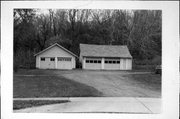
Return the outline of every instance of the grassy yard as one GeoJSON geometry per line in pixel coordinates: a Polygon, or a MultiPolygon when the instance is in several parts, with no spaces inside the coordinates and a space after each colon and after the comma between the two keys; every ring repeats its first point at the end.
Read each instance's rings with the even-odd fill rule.
{"type": "Polygon", "coordinates": [[[13,83],[13,97],[15,98],[42,97],[67,97],[71,96],[76,97],[87,97],[91,96],[95,97],[97,96],[101,96],[101,92],[97,91],[95,88],[67,79],[61,76],[14,76],[13,83]]]}
{"type": "Polygon", "coordinates": [[[153,74],[133,74],[123,75],[124,78],[125,76],[125,78],[130,80],[136,82],[136,84],[141,84],[137,86],[140,86],[147,89],[147,88],[155,91],[161,92],[161,76],[160,74],[156,74],[152,73],[153,74]]]}
{"type": "Polygon", "coordinates": [[[23,100],[25,101],[20,100],[17,100],[13,101],[13,110],[15,110],[31,107],[37,106],[48,105],[53,104],[66,103],[70,101],[66,100],[23,100]]]}
{"type": "Polygon", "coordinates": [[[161,97],[161,75],[157,74],[148,72],[130,71],[108,71],[74,70],[43,70],[35,69],[33,70],[20,70],[14,74],[13,85],[14,90],[13,91],[13,97],[16,98],[41,97],[161,97]]]}

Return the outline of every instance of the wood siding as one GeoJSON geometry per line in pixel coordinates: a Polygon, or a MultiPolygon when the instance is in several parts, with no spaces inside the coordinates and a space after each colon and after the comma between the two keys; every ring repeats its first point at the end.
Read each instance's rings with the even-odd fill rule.
{"type": "Polygon", "coordinates": [[[88,58],[84,57],[82,63],[83,67],[82,65],[83,69],[87,69],[102,70],[132,70],[132,59],[128,58],[88,58]],[[100,60],[101,62],[102,63],[87,62],[87,60],[100,60]],[[110,62],[107,62],[108,61],[110,62]]]}
{"type": "Polygon", "coordinates": [[[42,53],[36,56],[36,67],[42,69],[49,69],[47,68],[52,69],[70,69],[75,68],[75,57],[69,53],[57,46],[55,46],[42,53]],[[60,62],[58,61],[58,57],[67,58],[65,57],[70,58],[71,58],[71,61],[64,61],[60,62]],[[48,60],[51,58],[55,58],[55,60],[53,61],[48,60]],[[42,56],[44,59],[45,57],[45,61],[41,61],[42,56]],[[63,64],[59,65],[61,64],[59,63],[65,63],[63,64]],[[67,64],[67,68],[66,66],[67,64]]]}

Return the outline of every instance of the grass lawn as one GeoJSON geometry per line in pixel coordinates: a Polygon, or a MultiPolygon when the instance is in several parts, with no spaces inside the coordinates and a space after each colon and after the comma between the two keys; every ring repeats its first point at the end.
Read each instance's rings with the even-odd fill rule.
{"type": "Polygon", "coordinates": [[[23,100],[25,101],[20,100],[16,100],[14,101],[13,102],[13,110],[16,110],[30,107],[39,106],[53,104],[63,103],[70,102],[67,100],[23,100]]]}
{"type": "Polygon", "coordinates": [[[124,75],[122,76],[133,81],[137,83],[137,84],[141,84],[138,86],[143,86],[141,87],[146,88],[156,91],[161,92],[161,76],[160,74],[156,74],[152,73],[153,74],[132,74],[124,75]]]}
{"type": "Polygon", "coordinates": [[[95,97],[100,96],[103,94],[94,88],[68,79],[67,79],[61,76],[14,76],[13,83],[13,97],[15,98],[42,97],[70,97],[68,96],[75,97],[95,97]]]}

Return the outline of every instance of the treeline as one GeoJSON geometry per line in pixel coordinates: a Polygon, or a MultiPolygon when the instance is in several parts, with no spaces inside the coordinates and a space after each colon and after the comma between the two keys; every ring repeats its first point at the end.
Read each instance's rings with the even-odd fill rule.
{"type": "Polygon", "coordinates": [[[108,10],[76,9],[48,9],[46,14],[41,13],[42,10],[38,9],[14,9],[14,66],[22,66],[32,68],[35,66],[35,59],[33,55],[38,52],[42,50],[52,44],[56,42],[60,44],[64,47],[78,55],[79,55],[79,44],[82,43],[89,44],[112,45],[127,45],[134,59],[138,61],[145,61],[145,64],[154,61],[155,63],[160,62],[161,50],[161,38],[162,16],[162,12],[159,10],[108,10]]]}

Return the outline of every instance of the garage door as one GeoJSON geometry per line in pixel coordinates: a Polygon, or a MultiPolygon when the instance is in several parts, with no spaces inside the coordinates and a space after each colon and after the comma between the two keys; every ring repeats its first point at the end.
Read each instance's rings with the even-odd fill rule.
{"type": "Polygon", "coordinates": [[[57,60],[58,58],[57,63],[57,69],[72,69],[72,58],[70,57],[58,57],[57,60]]]}
{"type": "Polygon", "coordinates": [[[55,69],[55,57],[41,57],[40,62],[40,68],[45,69],[55,69]]]}
{"type": "Polygon", "coordinates": [[[101,59],[99,58],[96,59],[92,58],[87,58],[85,62],[86,64],[85,65],[85,69],[101,69],[101,59]]]}
{"type": "Polygon", "coordinates": [[[120,68],[120,59],[105,59],[104,65],[104,69],[111,70],[119,70],[120,68]]]}

